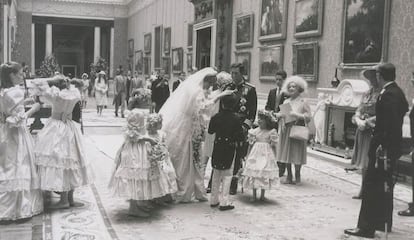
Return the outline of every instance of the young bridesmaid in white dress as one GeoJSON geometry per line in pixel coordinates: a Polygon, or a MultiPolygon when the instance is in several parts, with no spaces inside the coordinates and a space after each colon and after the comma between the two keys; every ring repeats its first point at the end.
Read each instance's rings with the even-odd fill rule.
{"type": "Polygon", "coordinates": [[[249,148],[249,152],[242,175],[244,176],[243,187],[249,189],[253,189],[253,197],[252,201],[256,200],[257,189],[261,189],[260,201],[265,201],[265,190],[274,189],[278,184],[278,170],[276,160],[276,146],[278,139],[278,135],[276,129],[273,128],[275,121],[270,112],[262,110],[258,112],[258,123],[259,127],[254,129],[249,130],[248,134],[249,148]]]}
{"type": "Polygon", "coordinates": [[[38,140],[35,147],[36,163],[40,177],[42,190],[60,192],[60,201],[56,204],[49,207],[53,208],[58,208],[79,207],[84,205],[74,201],[73,195],[76,188],[87,185],[91,182],[91,177],[90,167],[85,154],[83,140],[79,124],[72,120],[72,112],[77,102],[81,101],[81,96],[79,90],[64,79],[57,79],[61,84],[60,89],[55,86],[50,87],[46,82],[40,81],[36,83],[45,100],[52,105],[52,113],[50,118],[43,129],[38,134],[38,140]]]}
{"type": "Polygon", "coordinates": [[[33,142],[30,134],[26,126],[26,121],[29,116],[40,109],[39,103],[35,103],[29,111],[25,113],[24,102],[24,91],[18,85],[23,82],[23,77],[22,66],[14,61],[0,65],[1,80],[0,89],[0,221],[7,220],[14,220],[28,218],[40,213],[43,211],[43,203],[42,194],[39,185],[39,180],[34,162],[35,158],[33,152],[33,142]]]}

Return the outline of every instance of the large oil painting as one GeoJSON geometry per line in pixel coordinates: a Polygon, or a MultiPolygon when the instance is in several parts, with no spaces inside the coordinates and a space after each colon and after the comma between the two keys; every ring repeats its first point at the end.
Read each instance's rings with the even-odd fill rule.
{"type": "Polygon", "coordinates": [[[245,80],[248,81],[250,80],[250,73],[251,57],[251,53],[249,52],[236,52],[235,54],[237,63],[242,63],[243,65],[243,69],[242,74],[245,80]]]}
{"type": "Polygon", "coordinates": [[[151,33],[148,33],[144,35],[144,52],[148,54],[149,53],[151,53],[151,42],[152,40],[151,33]]]}
{"type": "Polygon", "coordinates": [[[162,67],[161,65],[162,51],[161,46],[162,48],[162,35],[163,27],[161,26],[156,26],[154,30],[154,68],[158,69],[162,67]]]}
{"type": "Polygon", "coordinates": [[[343,46],[343,64],[360,64],[364,65],[369,64],[374,64],[382,61],[386,61],[386,51],[388,33],[389,15],[388,16],[390,0],[345,0],[345,17],[344,21],[345,27],[343,46]]]}
{"type": "Polygon", "coordinates": [[[295,38],[306,37],[317,36],[321,35],[322,31],[323,11],[323,0],[296,0],[295,5],[295,38]]]}
{"type": "Polygon", "coordinates": [[[282,39],[286,38],[287,13],[288,1],[286,0],[261,0],[261,10],[259,30],[259,40],[263,41],[272,40],[282,39]]]}
{"type": "Polygon", "coordinates": [[[173,73],[181,73],[183,70],[183,49],[181,48],[176,48],[172,50],[172,67],[173,73]]]}
{"type": "Polygon", "coordinates": [[[140,50],[135,52],[135,71],[139,72],[138,73],[138,74],[142,74],[143,72],[143,52],[140,50]]]}
{"type": "Polygon", "coordinates": [[[253,42],[253,32],[254,22],[253,14],[248,14],[246,15],[240,16],[236,18],[235,22],[236,40],[236,46],[237,48],[248,47],[252,46],[253,42]]]}
{"type": "Polygon", "coordinates": [[[169,27],[164,29],[164,45],[163,43],[164,53],[167,55],[169,55],[171,50],[171,28],[169,27]]]}
{"type": "Polygon", "coordinates": [[[313,81],[317,81],[318,73],[318,61],[319,63],[318,56],[319,51],[317,42],[309,42],[307,43],[298,43],[293,45],[293,74],[302,76],[305,80],[313,82],[313,81]]]}
{"type": "Polygon", "coordinates": [[[281,45],[273,45],[275,46],[271,46],[261,47],[260,50],[259,54],[260,78],[262,80],[273,80],[275,79],[275,75],[277,71],[283,69],[283,46],[281,45]]]}

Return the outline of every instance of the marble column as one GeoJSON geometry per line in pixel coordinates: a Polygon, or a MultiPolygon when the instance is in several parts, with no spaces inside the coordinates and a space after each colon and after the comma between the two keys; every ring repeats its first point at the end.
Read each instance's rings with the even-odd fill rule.
{"type": "Polygon", "coordinates": [[[9,50],[8,48],[9,44],[8,23],[8,6],[9,5],[5,4],[3,10],[3,61],[0,62],[7,62],[8,60],[8,54],[9,50]]]}
{"type": "Polygon", "coordinates": [[[94,30],[94,62],[95,63],[101,55],[100,52],[101,34],[101,28],[99,27],[95,27],[94,30]]]}
{"type": "Polygon", "coordinates": [[[109,59],[110,63],[109,63],[110,65],[110,77],[114,77],[114,29],[112,26],[110,33],[110,61],[109,59]]]}
{"type": "Polygon", "coordinates": [[[52,24],[46,24],[46,46],[45,55],[46,57],[51,55],[53,52],[53,47],[52,30],[52,24]]]}

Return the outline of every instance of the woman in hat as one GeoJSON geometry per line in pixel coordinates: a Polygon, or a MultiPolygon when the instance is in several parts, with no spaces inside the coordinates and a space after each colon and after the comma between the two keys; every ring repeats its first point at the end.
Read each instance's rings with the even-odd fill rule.
{"type": "Polygon", "coordinates": [[[375,126],[376,115],[375,112],[375,107],[376,101],[381,90],[377,81],[376,76],[376,71],[373,69],[369,69],[362,72],[362,76],[369,81],[370,88],[363,98],[352,119],[352,121],[357,127],[355,138],[354,149],[351,164],[352,162],[353,167],[345,170],[354,170],[361,169],[362,175],[362,182],[360,190],[358,195],[353,197],[353,199],[361,199],[361,195],[363,191],[364,179],[367,170],[368,164],[368,152],[372,136],[372,132],[375,126]]]}
{"type": "Polygon", "coordinates": [[[83,85],[81,90],[82,108],[85,108],[87,104],[88,91],[90,82],[89,77],[87,73],[83,73],[82,76],[82,81],[83,85]]]}
{"type": "Polygon", "coordinates": [[[105,105],[106,107],[107,103],[107,95],[108,87],[106,83],[106,75],[104,71],[100,71],[98,74],[98,77],[96,81],[95,82],[95,96],[97,108],[97,113],[100,115],[102,115],[102,111],[105,105]]]}

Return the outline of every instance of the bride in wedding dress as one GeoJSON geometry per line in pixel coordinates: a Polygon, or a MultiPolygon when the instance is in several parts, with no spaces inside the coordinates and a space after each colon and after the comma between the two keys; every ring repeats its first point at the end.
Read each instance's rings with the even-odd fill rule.
{"type": "Polygon", "coordinates": [[[179,86],[168,99],[159,112],[163,118],[163,125],[162,130],[167,133],[167,144],[172,162],[176,171],[178,187],[178,191],[176,197],[176,202],[190,202],[194,198],[200,201],[207,201],[206,193],[204,185],[202,150],[202,143],[204,139],[205,130],[207,127],[203,117],[204,112],[211,108],[221,97],[234,93],[230,90],[225,91],[212,99],[205,98],[204,90],[209,88],[215,83],[217,72],[214,68],[209,67],[200,70],[189,77],[183,82],[179,86]]]}

